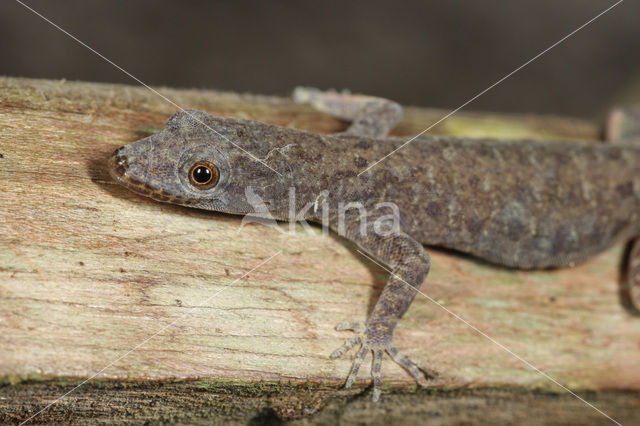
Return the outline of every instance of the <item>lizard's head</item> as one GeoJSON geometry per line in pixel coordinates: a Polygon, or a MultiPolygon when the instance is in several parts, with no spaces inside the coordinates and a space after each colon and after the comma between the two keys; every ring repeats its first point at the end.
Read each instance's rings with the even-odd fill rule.
{"type": "Polygon", "coordinates": [[[269,165],[258,159],[276,147],[269,145],[269,141],[278,140],[267,133],[276,131],[276,127],[252,121],[217,117],[198,111],[183,111],[172,115],[163,131],[116,150],[109,160],[109,169],[112,177],[132,191],[159,201],[236,214],[254,212],[254,206],[247,201],[246,188],[250,186],[261,191],[261,196],[265,201],[286,199],[289,179],[274,171],[286,164],[286,158],[270,158],[269,165]]]}

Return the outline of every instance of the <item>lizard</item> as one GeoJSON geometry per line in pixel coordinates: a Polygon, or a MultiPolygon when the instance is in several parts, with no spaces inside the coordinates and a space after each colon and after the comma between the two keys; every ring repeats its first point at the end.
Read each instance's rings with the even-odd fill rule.
{"type": "Polygon", "coordinates": [[[252,214],[254,206],[247,194],[256,193],[273,218],[283,221],[307,220],[321,223],[357,245],[370,257],[387,266],[392,273],[365,323],[343,322],[335,328],[356,333],[329,357],[338,358],[359,344],[345,387],[351,386],[365,357],[372,352],[373,402],[381,396],[381,366],[385,352],[420,384],[433,377],[429,371],[400,353],[393,343],[394,329],[412,302],[429,271],[431,259],[424,245],[453,249],[505,267],[523,269],[539,269],[571,266],[624,240],[631,243],[628,280],[633,288],[640,286],[640,190],[640,144],[620,142],[601,144],[536,140],[504,140],[424,135],[403,146],[405,140],[387,135],[402,116],[402,106],[385,98],[297,87],[293,98],[351,123],[344,133],[321,134],[244,119],[214,116],[198,110],[182,110],[172,115],[162,131],[117,149],[107,161],[112,178],[134,192],[162,202],[239,215],[252,214]],[[362,169],[402,146],[396,153],[362,174],[362,169]],[[398,207],[394,215],[389,208],[379,208],[380,203],[398,207]]]}

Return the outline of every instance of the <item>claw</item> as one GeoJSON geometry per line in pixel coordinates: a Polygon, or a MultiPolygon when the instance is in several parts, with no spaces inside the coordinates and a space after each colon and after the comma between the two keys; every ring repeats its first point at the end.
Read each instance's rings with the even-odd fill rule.
{"type": "Polygon", "coordinates": [[[350,372],[345,385],[345,388],[350,388],[352,385],[358,373],[360,367],[365,358],[368,351],[369,350],[366,345],[362,345],[355,358],[350,372]]]}

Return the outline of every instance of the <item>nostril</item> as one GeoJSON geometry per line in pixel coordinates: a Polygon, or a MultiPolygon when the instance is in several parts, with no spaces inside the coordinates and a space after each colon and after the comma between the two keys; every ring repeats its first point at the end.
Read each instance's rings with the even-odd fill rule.
{"type": "Polygon", "coordinates": [[[127,159],[127,157],[118,155],[116,159],[116,170],[120,175],[124,175],[124,174],[128,168],[127,159]]]}
{"type": "Polygon", "coordinates": [[[127,171],[129,167],[127,161],[127,157],[118,153],[123,148],[121,147],[115,151],[112,155],[110,159],[110,167],[113,172],[114,173],[119,176],[124,176],[125,172],[127,171]]]}

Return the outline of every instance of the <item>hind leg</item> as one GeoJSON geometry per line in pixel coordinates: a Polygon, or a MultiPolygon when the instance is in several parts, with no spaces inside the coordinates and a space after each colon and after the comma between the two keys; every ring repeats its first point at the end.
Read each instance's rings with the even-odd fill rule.
{"type": "Polygon", "coordinates": [[[640,315],[640,237],[630,243],[627,251],[627,255],[624,262],[623,271],[621,294],[622,301],[625,307],[630,312],[636,315],[640,315]]]}
{"type": "Polygon", "coordinates": [[[293,93],[293,98],[296,102],[309,104],[318,110],[352,123],[345,133],[374,138],[379,138],[385,136],[395,126],[402,116],[402,109],[400,105],[392,101],[383,98],[330,91],[322,91],[318,89],[305,87],[297,87],[293,93]]]}

